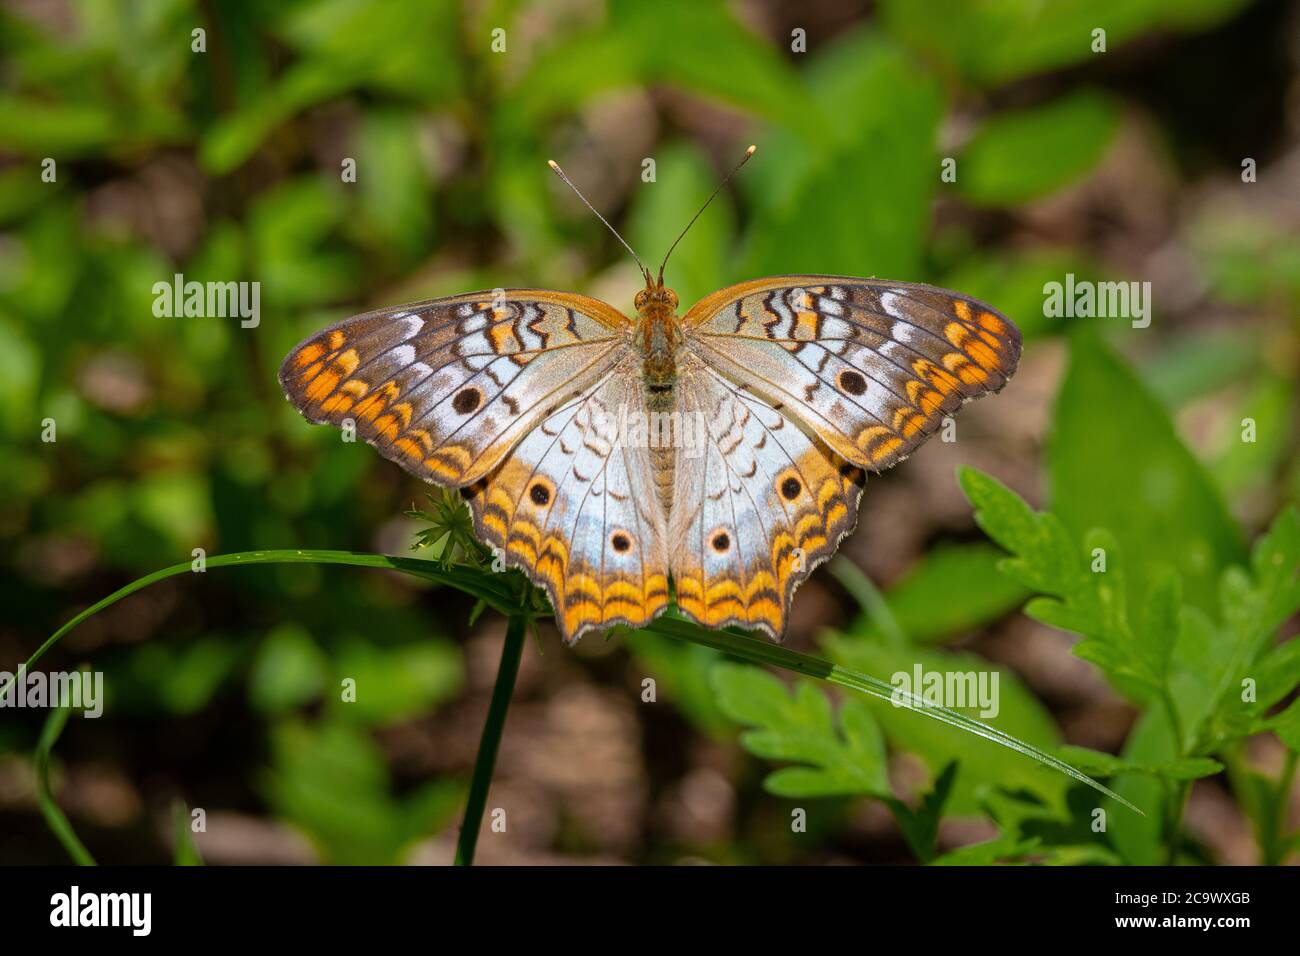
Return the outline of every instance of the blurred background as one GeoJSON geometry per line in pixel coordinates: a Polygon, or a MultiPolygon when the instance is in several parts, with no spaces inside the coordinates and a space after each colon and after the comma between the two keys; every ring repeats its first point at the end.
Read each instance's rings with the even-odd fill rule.
{"type": "MultiPolygon", "coordinates": [[[[11,670],[74,613],[142,574],[207,553],[303,546],[412,554],[428,489],[368,448],[306,424],[283,399],[274,376],[282,356],[309,331],[364,309],[470,290],[537,285],[592,294],[628,310],[639,281],[633,262],[544,165],[553,157],[648,262],[656,259],[751,141],[760,151],[676,251],[668,279],[685,304],[741,279],[805,271],[935,282],[987,300],[1018,323],[1027,341],[1021,369],[1004,392],[963,412],[954,444],[937,440],[866,488],[859,526],[841,552],[884,593],[891,615],[863,611],[861,582],[820,569],[797,595],[788,644],[885,678],[910,667],[999,669],[1002,729],[1039,744],[1130,749],[1142,710],[1070,647],[1076,638],[1020,614],[1028,592],[995,569],[999,551],[977,529],[954,475],[962,463],[988,472],[1077,531],[1109,525],[1135,569],[1187,557],[1190,529],[1210,527],[1184,576],[1189,600],[1214,604],[1215,579],[1300,491],[1296,392],[1300,351],[1300,4],[1278,0],[1166,0],[497,2],[310,0],[8,0],[0,14],[0,539],[0,670],[11,670]],[[1152,323],[1045,316],[1044,285],[1067,277],[1151,282],[1152,323]],[[261,320],[155,315],[153,284],[185,279],[260,282],[261,320]]],[[[303,565],[213,570],[146,588],[71,632],[42,665],[105,672],[106,715],[70,721],[55,749],[51,787],[79,836],[102,863],[169,862],[176,802],[207,813],[197,844],[208,863],[447,863],[505,631],[490,611],[470,624],[471,598],[386,572],[303,565]],[[343,675],[384,691],[341,706],[334,689],[343,675]]],[[[718,693],[716,653],[644,634],[564,648],[550,626],[526,650],[488,807],[507,810],[507,834],[483,833],[479,863],[911,863],[917,856],[883,802],[838,788],[794,798],[763,782],[774,766],[738,743],[742,720],[718,693]],[[808,810],[807,833],[790,830],[795,808],[808,810]]],[[[936,842],[945,854],[1005,833],[994,795],[1063,808],[1078,791],[1026,760],[905,712],[871,706],[888,744],[889,786],[913,804],[952,757],[962,759],[936,842]]],[[[1198,780],[1184,815],[1189,859],[1224,864],[1260,862],[1259,814],[1238,781],[1290,777],[1295,758],[1273,734],[1256,734],[1234,751],[1238,772],[1198,780]]],[[[38,809],[33,755],[45,713],[0,712],[0,863],[66,862],[38,809]]],[[[1155,835],[1130,831],[1100,843],[1039,830],[1050,862],[1152,862],[1155,835]]],[[[1273,813],[1298,818],[1286,786],[1273,813]]]]}

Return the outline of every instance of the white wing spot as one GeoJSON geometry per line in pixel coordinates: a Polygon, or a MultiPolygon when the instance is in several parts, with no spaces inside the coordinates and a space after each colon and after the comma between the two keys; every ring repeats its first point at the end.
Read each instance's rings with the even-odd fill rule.
{"type": "Polygon", "coordinates": [[[880,297],[881,305],[888,314],[896,318],[903,318],[904,314],[898,303],[898,296],[893,292],[883,292],[880,297]]]}

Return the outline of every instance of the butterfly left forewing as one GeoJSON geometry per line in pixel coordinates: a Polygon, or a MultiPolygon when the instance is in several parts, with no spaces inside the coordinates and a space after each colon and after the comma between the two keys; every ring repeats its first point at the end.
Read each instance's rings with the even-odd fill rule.
{"type": "Polygon", "coordinates": [[[544,290],[499,290],[462,295],[376,311],[344,320],[308,338],[287,355],[278,375],[286,395],[310,422],[350,425],[382,454],[425,480],[452,487],[467,485],[489,473],[546,412],[605,375],[625,353],[629,320],[610,305],[585,296],[544,290]]]}
{"type": "Polygon", "coordinates": [[[734,625],[761,630],[776,638],[783,636],[794,591],[815,567],[833,554],[841,539],[854,528],[864,474],[764,400],[733,383],[688,352],[681,359],[677,389],[683,421],[704,422],[702,438],[677,449],[673,505],[668,531],[677,601],[682,612],[709,628],[734,625]]]}
{"type": "Polygon", "coordinates": [[[1020,353],[1020,334],[1012,322],[987,305],[957,293],[925,285],[827,276],[784,276],[743,283],[709,295],[682,317],[688,340],[697,355],[736,383],[746,383],[815,433],[849,461],[875,471],[892,466],[916,449],[964,402],[1001,389],[1015,369],[1020,353]]]}
{"type": "Polygon", "coordinates": [[[622,441],[624,412],[643,409],[644,397],[636,363],[630,354],[597,384],[550,412],[519,444],[493,473],[463,490],[480,538],[499,550],[507,564],[519,567],[549,594],[562,635],[574,642],[586,631],[624,624],[635,627],[647,623],[665,608],[668,598],[668,561],[665,543],[665,518],[654,491],[648,448],[622,441]]]}

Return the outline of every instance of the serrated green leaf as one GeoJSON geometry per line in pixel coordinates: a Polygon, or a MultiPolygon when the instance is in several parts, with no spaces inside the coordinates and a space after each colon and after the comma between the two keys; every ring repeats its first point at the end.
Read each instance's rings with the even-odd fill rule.
{"type": "Polygon", "coordinates": [[[1126,586],[1129,607],[1141,607],[1154,573],[1172,567],[1182,579],[1186,601],[1213,614],[1221,569],[1246,558],[1240,534],[1210,477],[1180,439],[1167,412],[1123,360],[1096,336],[1082,331],[1071,338],[1069,367],[1057,395],[1055,420],[1049,448],[1050,506],[1076,540],[1093,528],[1105,528],[1115,536],[1127,561],[1126,586]]]}
{"type": "Polygon", "coordinates": [[[795,761],[808,766],[781,769],[767,776],[764,787],[776,795],[791,797],[819,797],[843,795],[889,796],[883,737],[864,704],[856,699],[846,699],[840,709],[838,727],[825,694],[807,681],[798,683],[792,696],[780,681],[758,668],[721,663],[712,670],[712,681],[720,710],[735,721],[756,728],[742,733],[741,742],[751,753],[770,760],[795,761]]]}
{"type": "Polygon", "coordinates": [[[975,520],[990,537],[1013,554],[999,566],[1007,575],[1042,594],[1027,603],[1025,613],[1035,620],[1083,635],[1073,652],[1101,667],[1124,693],[1143,700],[1164,688],[1162,673],[1156,666],[1158,652],[1143,646],[1133,636],[1128,621],[1124,563],[1118,541],[1107,531],[1096,527],[1087,533],[1082,548],[1074,546],[1063,523],[1054,514],[1033,512],[1023,500],[989,476],[965,467],[959,473],[959,481],[975,509],[975,520]]]}
{"type": "Polygon", "coordinates": [[[950,813],[970,816],[981,812],[984,793],[995,788],[1029,790],[1050,802],[1060,802],[1066,789],[1064,779],[1044,774],[998,747],[958,738],[936,726],[917,726],[903,691],[946,704],[971,719],[1043,748],[1056,747],[1060,735],[1049,713],[1014,674],[971,653],[910,646],[899,647],[845,635],[828,634],[822,641],[832,659],[861,671],[889,676],[895,699],[869,702],[872,712],[893,748],[922,757],[934,778],[952,761],[960,764],[948,803],[950,813]],[[942,678],[946,685],[952,674],[952,693],[965,695],[965,701],[950,697],[947,690],[938,698],[924,681],[942,678]],[[995,714],[983,713],[984,705],[991,703],[995,714]],[[919,687],[915,676],[918,666],[922,674],[919,687]],[[989,699],[979,701],[981,688],[989,699]],[[974,685],[965,678],[972,674],[974,685]]]}

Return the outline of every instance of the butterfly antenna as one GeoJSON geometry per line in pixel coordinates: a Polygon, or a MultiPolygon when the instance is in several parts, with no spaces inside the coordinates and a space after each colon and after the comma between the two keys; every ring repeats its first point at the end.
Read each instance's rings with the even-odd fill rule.
{"type": "Polygon", "coordinates": [[[707,208],[718,194],[753,155],[757,149],[757,145],[750,145],[741,159],[736,165],[722,180],[700,209],[690,221],[670,247],[659,270],[658,283],[662,287],[664,271],[668,260],[677,245],[707,208]]]}
{"type": "Polygon", "coordinates": [[[548,160],[548,164],[564,183],[569,186],[584,204],[609,230],[627,250],[637,263],[649,287],[651,282],[650,273],[632,248],[614,228],[592,205],[568,177],[557,163],[552,160],[548,160]]]}

